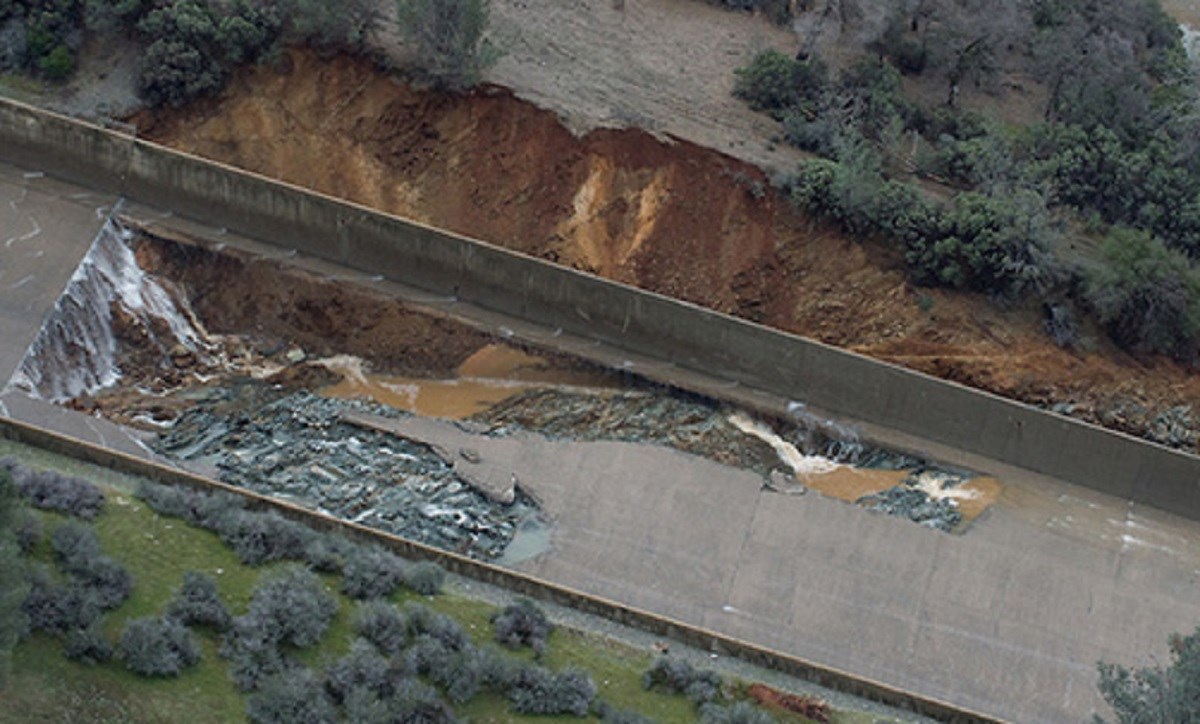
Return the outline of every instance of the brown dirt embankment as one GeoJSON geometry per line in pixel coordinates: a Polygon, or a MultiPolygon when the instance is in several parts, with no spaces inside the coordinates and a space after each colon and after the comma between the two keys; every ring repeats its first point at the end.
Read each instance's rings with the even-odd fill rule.
{"type": "Polygon", "coordinates": [[[239,75],[218,101],[134,119],[146,137],[178,148],[584,270],[725,311],[923,371],[1036,404],[1073,403],[1078,416],[1137,433],[1147,432],[1158,410],[1200,402],[1200,378],[1166,359],[1136,360],[1112,348],[1093,330],[1093,352],[1073,352],[1057,348],[1043,332],[1039,308],[1002,309],[982,297],[915,288],[906,282],[894,249],[856,243],[796,213],[771,190],[760,170],[714,151],[680,141],[667,144],[637,130],[600,130],[576,138],[552,115],[491,86],[460,97],[416,91],[363,61],[293,52],[273,68],[258,68],[239,75]]]}

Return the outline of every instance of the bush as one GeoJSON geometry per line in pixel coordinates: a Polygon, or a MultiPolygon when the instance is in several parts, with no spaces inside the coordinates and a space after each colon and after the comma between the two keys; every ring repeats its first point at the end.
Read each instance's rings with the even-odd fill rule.
{"type": "Polygon", "coordinates": [[[762,111],[779,112],[797,105],[802,99],[797,76],[800,63],[778,50],[771,49],[758,53],[748,65],[735,71],[734,95],[744,100],[755,110],[762,111]]]}
{"type": "Polygon", "coordinates": [[[103,508],[104,496],[101,490],[86,480],[67,477],[52,471],[33,471],[11,460],[4,460],[2,466],[8,470],[17,486],[18,493],[35,508],[65,513],[69,515],[87,520],[94,519],[103,508]]]}
{"type": "Polygon", "coordinates": [[[733,10],[752,11],[759,11],[763,13],[776,24],[783,25],[789,22],[793,18],[792,11],[793,4],[788,0],[708,0],[709,3],[733,10]]]}
{"type": "Polygon", "coordinates": [[[382,653],[387,656],[394,656],[402,652],[409,640],[408,625],[406,617],[394,606],[386,602],[376,600],[358,604],[352,618],[352,627],[355,633],[372,643],[382,653]]]}
{"type": "Polygon", "coordinates": [[[264,630],[270,640],[303,648],[315,645],[323,637],[338,609],[337,599],[326,590],[320,579],[310,571],[294,565],[264,577],[255,588],[246,616],[264,630]]]}
{"type": "Polygon", "coordinates": [[[62,81],[69,77],[75,70],[75,58],[70,48],[63,44],[59,44],[48,53],[37,61],[38,70],[48,79],[52,81],[62,81]]]}
{"type": "Polygon", "coordinates": [[[75,661],[88,665],[95,665],[109,661],[113,655],[113,647],[104,635],[102,628],[97,621],[86,628],[72,630],[67,636],[64,645],[64,655],[70,660],[75,661]]]}
{"type": "Polygon", "coordinates": [[[388,659],[381,656],[369,642],[363,639],[359,639],[352,643],[350,652],[328,668],[324,674],[324,688],[335,703],[342,704],[353,690],[365,688],[383,699],[393,692],[391,670],[388,659]]]}
{"type": "Polygon", "coordinates": [[[95,595],[89,590],[75,583],[65,585],[55,584],[45,566],[33,568],[28,574],[29,591],[20,607],[27,618],[32,631],[42,631],[52,634],[62,634],[72,630],[88,628],[101,616],[102,608],[95,595]]]}
{"type": "Polygon", "coordinates": [[[521,668],[516,680],[508,691],[508,696],[516,712],[524,714],[571,714],[577,716],[586,716],[596,693],[596,687],[590,676],[582,670],[569,668],[556,675],[539,666],[530,665],[521,668]]]}
{"type": "Polygon", "coordinates": [[[392,717],[391,721],[410,722],[420,722],[424,724],[451,724],[457,721],[456,717],[434,689],[421,681],[409,678],[403,680],[397,685],[395,693],[389,703],[392,717]]]}
{"type": "Polygon", "coordinates": [[[133,579],[124,566],[108,556],[100,556],[91,561],[88,570],[74,573],[74,580],[80,585],[86,588],[100,606],[106,610],[115,608],[129,598],[133,587],[133,579]]]}
{"type": "Polygon", "coordinates": [[[193,571],[185,572],[183,586],[168,605],[167,616],[174,619],[187,626],[209,626],[218,631],[225,631],[232,625],[232,618],[225,604],[220,597],[215,580],[211,576],[193,571]]]}
{"type": "Polygon", "coordinates": [[[695,704],[708,703],[720,698],[722,690],[722,681],[719,675],[712,671],[695,669],[687,662],[680,659],[664,656],[658,658],[651,667],[643,676],[643,686],[648,690],[659,689],[672,693],[682,693],[695,704]]]}
{"type": "Polygon", "coordinates": [[[223,638],[219,654],[229,661],[228,669],[231,680],[241,691],[251,691],[257,689],[264,678],[289,669],[289,664],[274,637],[274,631],[265,626],[263,621],[247,616],[236,618],[223,638]]]}
{"type": "Polygon", "coordinates": [[[128,621],[120,639],[120,649],[127,668],[140,675],[148,677],[176,677],[185,669],[198,663],[200,659],[200,648],[193,634],[181,624],[168,618],[140,618],[128,621]]]}
{"type": "Polygon", "coordinates": [[[1194,722],[1200,720],[1200,629],[1189,636],[1172,635],[1169,640],[1171,663],[1166,667],[1158,666],[1132,670],[1125,667],[1103,662],[1098,665],[1100,677],[1099,690],[1117,716],[1117,721],[1127,724],[1146,722],[1194,722]]]}
{"type": "Polygon", "coordinates": [[[438,613],[423,605],[415,603],[407,603],[403,610],[409,635],[415,638],[422,635],[428,636],[438,641],[447,649],[451,651],[460,651],[466,649],[469,645],[469,638],[458,623],[453,619],[443,614],[438,613]]]}
{"type": "Polygon", "coordinates": [[[416,58],[415,71],[420,77],[438,88],[452,90],[467,89],[478,83],[483,70],[494,61],[495,55],[483,38],[489,19],[489,0],[398,0],[399,24],[401,34],[414,49],[416,58]]]}
{"type": "Polygon", "coordinates": [[[440,594],[445,580],[445,570],[436,563],[424,561],[409,566],[404,575],[405,585],[411,590],[420,595],[431,596],[440,594]]]}
{"type": "Polygon", "coordinates": [[[651,724],[654,721],[634,711],[617,709],[605,701],[597,701],[594,707],[594,709],[601,722],[605,724],[651,724]]]}
{"type": "Polygon", "coordinates": [[[273,512],[263,513],[243,511],[222,516],[218,522],[218,531],[223,541],[232,548],[241,561],[249,565],[257,565],[278,560],[304,560],[307,546],[317,536],[311,529],[299,523],[288,520],[273,512]]]}
{"type": "Polygon", "coordinates": [[[507,606],[492,618],[495,629],[495,640],[503,645],[513,648],[521,646],[530,646],[538,655],[543,652],[548,638],[554,627],[541,609],[528,599],[521,599],[507,606]]]}
{"type": "Polygon", "coordinates": [[[217,530],[227,517],[236,515],[244,509],[245,500],[241,496],[223,492],[205,493],[184,488],[166,486],[143,482],[135,494],[153,510],[161,515],[180,518],[192,525],[210,530],[217,530]]]}
{"type": "Polygon", "coordinates": [[[24,554],[29,554],[40,544],[44,537],[44,530],[40,517],[31,511],[22,508],[17,514],[17,519],[14,525],[14,537],[20,551],[24,554]]]}
{"type": "Polygon", "coordinates": [[[197,47],[178,40],[160,38],[150,44],[143,56],[143,63],[138,82],[138,94],[152,107],[166,106],[177,108],[195,99],[216,94],[225,86],[225,69],[197,47]]]}
{"type": "Polygon", "coordinates": [[[1123,347],[1134,352],[1170,354],[1180,360],[1192,360],[1196,355],[1197,333],[1200,328],[1200,276],[1182,255],[1168,249],[1145,233],[1115,227],[1101,246],[1102,263],[1088,273],[1085,286],[1085,297],[1114,341],[1123,347]]]}
{"type": "Polygon", "coordinates": [[[354,549],[354,545],[339,537],[329,534],[314,536],[305,546],[303,553],[303,560],[315,571],[321,573],[339,573],[343,571],[346,552],[354,549]]]}
{"type": "Polygon", "coordinates": [[[777,720],[767,712],[747,702],[741,701],[728,706],[722,706],[714,704],[704,704],[700,710],[702,724],[774,724],[777,720]]]}
{"type": "Polygon", "coordinates": [[[286,31],[291,40],[307,44],[322,50],[358,53],[363,51],[368,40],[381,23],[380,4],[374,0],[280,0],[280,16],[286,19],[286,31]]]}
{"type": "Polygon", "coordinates": [[[69,521],[57,527],[50,538],[56,560],[63,569],[70,573],[84,572],[88,569],[92,561],[101,556],[99,541],[91,526],[74,521],[69,521]]]}
{"type": "Polygon", "coordinates": [[[316,675],[309,668],[275,674],[264,679],[259,689],[248,698],[246,712],[248,720],[261,724],[293,724],[297,722],[308,724],[332,724],[337,720],[335,708],[326,696],[316,675]]]}
{"type": "Polygon", "coordinates": [[[214,33],[216,41],[221,47],[226,60],[235,65],[253,62],[269,51],[281,32],[282,24],[277,8],[274,4],[252,3],[247,0],[234,0],[219,20],[214,33]]]}
{"type": "Polygon", "coordinates": [[[347,554],[343,568],[342,591],[353,599],[365,600],[388,597],[399,588],[405,575],[405,561],[378,546],[362,546],[347,554]]]}

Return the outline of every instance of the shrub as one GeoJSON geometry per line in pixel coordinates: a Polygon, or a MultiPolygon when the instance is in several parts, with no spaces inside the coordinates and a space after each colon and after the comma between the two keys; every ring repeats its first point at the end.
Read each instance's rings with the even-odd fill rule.
{"type": "Polygon", "coordinates": [[[408,567],[404,575],[404,581],[406,586],[417,594],[431,596],[440,594],[445,580],[445,572],[443,568],[434,562],[423,561],[408,567]]]}
{"type": "Polygon", "coordinates": [[[605,724],[650,724],[654,721],[634,711],[617,709],[605,701],[597,701],[593,708],[600,720],[605,724]]]}
{"type": "Polygon", "coordinates": [[[1200,327],[1200,276],[1182,255],[1168,249],[1145,233],[1114,227],[1100,248],[1103,262],[1088,273],[1085,286],[1085,297],[1115,342],[1133,352],[1170,354],[1179,359],[1189,360],[1195,357],[1197,332],[1200,327]]]}
{"type": "Polygon", "coordinates": [[[352,643],[350,652],[338,660],[325,671],[323,680],[325,689],[334,702],[340,704],[344,702],[352,690],[364,688],[383,698],[392,693],[391,669],[388,660],[379,654],[369,641],[359,639],[352,643]]]}
{"type": "Polygon", "coordinates": [[[216,41],[221,47],[226,60],[235,65],[256,61],[271,48],[281,32],[282,24],[277,8],[274,4],[252,3],[247,0],[235,0],[227,8],[219,20],[214,33],[216,41]]]}
{"type": "Polygon", "coordinates": [[[200,659],[200,648],[193,634],[181,624],[168,618],[140,618],[128,621],[120,639],[120,649],[127,668],[140,675],[148,677],[176,677],[185,669],[198,663],[200,659]]]}
{"type": "Polygon", "coordinates": [[[377,600],[360,603],[352,615],[352,627],[355,633],[372,643],[382,653],[387,656],[393,656],[401,652],[407,644],[409,639],[407,619],[396,607],[386,602],[377,600]]]}
{"type": "Polygon", "coordinates": [[[339,537],[329,534],[315,536],[305,545],[303,553],[303,560],[315,571],[322,573],[340,573],[343,569],[346,552],[353,549],[353,544],[339,537]]]}
{"type": "Polygon", "coordinates": [[[495,55],[483,38],[489,19],[489,0],[398,0],[400,33],[414,48],[416,59],[415,73],[436,87],[451,90],[460,90],[471,87],[478,83],[483,70],[495,60],[495,55]]]}
{"type": "Polygon", "coordinates": [[[264,625],[263,621],[249,616],[236,618],[223,638],[219,654],[229,661],[228,669],[231,680],[242,691],[256,690],[265,677],[287,670],[289,663],[283,655],[271,629],[264,625]]]}
{"type": "Polygon", "coordinates": [[[209,626],[218,631],[226,631],[232,623],[232,618],[225,604],[220,597],[215,580],[211,576],[193,571],[187,571],[184,576],[183,586],[168,605],[167,616],[174,619],[187,626],[209,626]]]}
{"type": "Polygon", "coordinates": [[[777,720],[767,712],[747,702],[743,701],[726,706],[714,704],[704,704],[700,710],[702,724],[774,724],[777,720]]]}
{"type": "Polygon", "coordinates": [[[21,609],[27,618],[32,631],[42,631],[52,634],[62,634],[75,629],[87,628],[101,616],[102,608],[95,595],[89,590],[75,583],[65,585],[55,584],[45,567],[34,567],[29,574],[29,591],[21,605],[21,609]]]}
{"type": "Polygon", "coordinates": [[[431,673],[433,681],[444,689],[448,698],[455,704],[463,704],[474,698],[482,688],[485,681],[484,662],[473,646],[445,658],[442,666],[431,673]]]}
{"type": "Polygon", "coordinates": [[[643,686],[648,690],[659,689],[672,693],[681,693],[694,703],[702,704],[714,701],[721,696],[722,681],[719,675],[712,671],[695,669],[687,662],[681,659],[664,656],[658,658],[643,675],[643,686]]]}
{"type": "Polygon", "coordinates": [[[380,4],[374,0],[280,0],[280,16],[286,19],[286,32],[292,40],[310,45],[322,50],[343,51],[357,53],[363,50],[368,40],[381,23],[380,4]]]}
{"type": "Polygon", "coordinates": [[[342,591],[352,598],[363,600],[388,597],[400,587],[405,574],[405,564],[403,560],[378,546],[360,546],[355,551],[347,554],[343,568],[342,591]]]}
{"type": "Polygon", "coordinates": [[[508,695],[515,711],[524,714],[571,714],[577,716],[586,716],[596,693],[596,687],[589,674],[579,669],[569,668],[556,675],[541,667],[530,665],[521,669],[516,680],[509,690],[508,695]]]}
{"type": "Polygon", "coordinates": [[[97,621],[86,628],[74,629],[67,635],[64,645],[64,654],[68,659],[89,665],[95,665],[109,661],[113,655],[113,647],[104,635],[102,628],[97,621]]]}
{"type": "Polygon", "coordinates": [[[74,521],[69,521],[56,528],[51,537],[52,546],[56,560],[63,569],[70,573],[86,571],[93,560],[101,556],[99,541],[91,526],[74,521]]]}
{"type": "Polygon", "coordinates": [[[798,62],[778,50],[770,49],[757,54],[748,65],[735,71],[734,95],[746,101],[753,109],[761,111],[779,112],[799,104],[802,98],[798,82],[798,62]]]}
{"type": "Polygon", "coordinates": [[[304,669],[274,674],[264,679],[258,690],[247,699],[246,715],[249,720],[261,724],[293,724],[297,722],[308,724],[332,724],[337,720],[335,708],[325,694],[318,678],[310,669],[304,669]]]}
{"type": "Polygon", "coordinates": [[[88,570],[74,573],[74,580],[89,591],[101,608],[106,610],[115,608],[129,598],[133,587],[133,579],[124,566],[108,556],[99,556],[91,561],[88,570]]]}
{"type": "Polygon", "coordinates": [[[218,531],[223,541],[232,548],[241,561],[249,565],[257,565],[276,560],[304,560],[307,545],[317,536],[311,529],[299,523],[285,519],[275,512],[263,513],[243,511],[222,516],[218,522],[218,531]]]}
{"type": "Polygon", "coordinates": [[[1157,666],[1133,670],[1117,665],[1102,662],[1098,665],[1100,678],[1099,685],[1100,692],[1116,714],[1118,721],[1127,724],[1142,722],[1195,722],[1200,716],[1200,629],[1189,636],[1172,635],[1169,640],[1171,663],[1168,667],[1157,666]]]}
{"type": "Polygon", "coordinates": [[[26,509],[22,509],[17,514],[17,519],[14,525],[14,536],[19,549],[24,554],[30,554],[44,538],[44,531],[42,523],[38,515],[26,509]]]}
{"type": "Polygon", "coordinates": [[[37,61],[38,70],[48,79],[52,81],[62,81],[69,77],[75,70],[75,58],[70,48],[63,44],[59,44],[37,61]]]}
{"type": "Polygon", "coordinates": [[[264,577],[255,588],[246,616],[266,632],[269,639],[279,643],[287,643],[301,648],[315,645],[323,637],[338,609],[337,599],[326,590],[318,577],[306,569],[293,565],[264,577]]]}
{"type": "Polygon", "coordinates": [[[5,465],[16,483],[19,494],[35,508],[65,513],[72,516],[88,520],[95,518],[103,508],[104,497],[100,489],[85,480],[63,476],[53,471],[33,471],[10,460],[5,465]]]}
{"type": "Polygon", "coordinates": [[[393,721],[408,722],[420,722],[424,724],[451,724],[458,720],[434,688],[418,680],[409,678],[399,682],[389,704],[393,721]]]}
{"type": "Polygon", "coordinates": [[[495,641],[509,647],[529,646],[539,654],[543,652],[548,638],[554,627],[541,609],[528,599],[521,599],[507,606],[492,618],[495,629],[495,641]]]}
{"type": "Polygon", "coordinates": [[[225,69],[195,46],[175,39],[160,38],[150,44],[143,56],[143,63],[138,82],[138,93],[151,107],[168,106],[177,108],[194,99],[215,94],[225,86],[225,69]]]}
{"type": "Polygon", "coordinates": [[[414,637],[425,635],[437,640],[447,649],[451,651],[461,651],[469,646],[469,639],[460,625],[453,619],[443,614],[438,613],[419,603],[407,603],[403,609],[409,634],[414,637]]]}
{"type": "Polygon", "coordinates": [[[153,510],[161,515],[180,518],[192,525],[215,531],[226,517],[238,514],[244,507],[245,499],[234,494],[223,492],[206,493],[183,488],[167,486],[142,482],[135,495],[153,510]]]}

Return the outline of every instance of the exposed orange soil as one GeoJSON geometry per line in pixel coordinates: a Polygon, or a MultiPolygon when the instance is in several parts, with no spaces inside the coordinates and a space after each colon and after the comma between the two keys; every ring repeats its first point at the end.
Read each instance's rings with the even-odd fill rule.
{"type": "MultiPolygon", "coordinates": [[[[905,280],[895,250],[856,243],[797,213],[771,190],[760,170],[711,150],[683,142],[665,143],[637,130],[597,130],[577,139],[552,115],[491,86],[461,97],[415,91],[363,61],[293,52],[280,66],[246,71],[218,101],[135,119],[143,135],[162,143],[578,268],[779,327],[936,375],[1034,403],[1075,402],[1088,420],[1122,402],[1157,409],[1200,402],[1200,377],[1167,360],[1138,361],[1113,349],[1093,330],[1094,352],[1061,351],[1042,331],[1039,308],[1003,309],[979,296],[915,288],[905,280]]],[[[1110,415],[1107,424],[1139,433],[1146,413],[1110,415]]]]}

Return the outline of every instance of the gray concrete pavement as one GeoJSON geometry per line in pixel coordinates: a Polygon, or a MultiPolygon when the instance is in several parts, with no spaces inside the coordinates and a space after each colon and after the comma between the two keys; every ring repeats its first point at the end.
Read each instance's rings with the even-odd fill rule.
{"type": "Polygon", "coordinates": [[[559,441],[525,433],[498,440],[474,436],[449,423],[418,419],[389,420],[359,416],[369,424],[451,451],[472,449],[494,478],[516,475],[521,486],[542,503],[554,524],[550,552],[515,567],[542,578],[785,651],[888,684],[1018,722],[1081,721],[1104,709],[1096,688],[1096,661],[1147,662],[1153,653],[1164,661],[1166,636],[1200,624],[1200,525],[1054,481],[1009,475],[1001,501],[963,535],[946,535],[813,493],[797,497],[767,492],[758,476],[664,448],[628,443],[559,441]]]}

